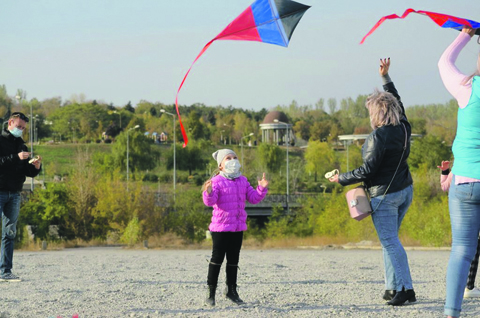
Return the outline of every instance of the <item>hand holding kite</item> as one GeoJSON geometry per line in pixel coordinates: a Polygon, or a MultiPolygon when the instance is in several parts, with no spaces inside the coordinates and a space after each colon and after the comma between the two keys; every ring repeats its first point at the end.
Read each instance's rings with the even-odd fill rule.
{"type": "Polygon", "coordinates": [[[473,37],[475,35],[476,31],[476,30],[466,26],[464,26],[462,30],[462,32],[467,33],[468,33],[470,37],[473,37]]]}
{"type": "Polygon", "coordinates": [[[185,147],[188,143],[188,139],[182,123],[178,107],[178,95],[190,71],[195,63],[215,40],[235,40],[256,41],[278,45],[287,47],[291,37],[296,27],[303,15],[310,7],[290,0],[257,0],[234,20],[218,35],[204,46],[188,70],[181,83],[176,93],[175,103],[185,147]]]}

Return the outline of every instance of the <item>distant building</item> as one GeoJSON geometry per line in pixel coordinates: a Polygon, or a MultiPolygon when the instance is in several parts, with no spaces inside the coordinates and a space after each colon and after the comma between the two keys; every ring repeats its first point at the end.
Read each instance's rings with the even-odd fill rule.
{"type": "Polygon", "coordinates": [[[159,136],[160,142],[166,142],[168,139],[168,134],[165,132],[161,132],[159,136]]]}
{"type": "Polygon", "coordinates": [[[154,141],[155,143],[159,143],[157,132],[153,132],[151,136],[151,137],[154,141]]]}
{"type": "Polygon", "coordinates": [[[262,142],[268,143],[272,143],[278,145],[286,145],[288,139],[291,145],[295,145],[295,136],[293,131],[293,127],[285,113],[278,111],[272,111],[266,115],[263,121],[260,125],[260,128],[262,132],[262,142]],[[275,122],[276,119],[280,122],[275,122]],[[288,130],[288,136],[286,135],[288,130]]]}

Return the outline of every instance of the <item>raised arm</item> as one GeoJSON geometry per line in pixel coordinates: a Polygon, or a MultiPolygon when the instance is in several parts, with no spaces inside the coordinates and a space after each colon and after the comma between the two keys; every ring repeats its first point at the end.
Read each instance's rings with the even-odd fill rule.
{"type": "Polygon", "coordinates": [[[246,197],[248,202],[252,204],[256,204],[262,201],[266,195],[268,191],[268,189],[261,186],[260,185],[255,189],[249,184],[248,183],[247,190],[247,195],[246,197]]]}
{"type": "Polygon", "coordinates": [[[213,184],[212,180],[208,180],[205,185],[206,189],[202,194],[204,204],[210,207],[216,204],[218,199],[218,191],[216,186],[213,186],[213,184]]]}
{"type": "Polygon", "coordinates": [[[441,78],[446,88],[449,92],[458,102],[460,108],[463,108],[467,105],[471,95],[471,83],[464,83],[468,76],[464,74],[456,67],[455,63],[461,50],[463,49],[470,40],[474,33],[474,29],[466,28],[464,27],[456,39],[447,48],[442,55],[438,63],[438,66],[441,78]]]}
{"type": "Polygon", "coordinates": [[[266,195],[268,191],[268,186],[269,182],[267,181],[265,177],[265,173],[263,173],[263,175],[262,179],[258,180],[258,185],[256,189],[255,189],[250,185],[248,181],[246,183],[247,189],[247,193],[246,198],[248,202],[252,204],[256,204],[262,201],[266,195]]]}
{"type": "Polygon", "coordinates": [[[402,116],[406,118],[405,110],[402,102],[397,90],[392,81],[388,73],[390,65],[390,58],[386,59],[380,59],[380,62],[379,73],[382,79],[383,83],[383,87],[384,91],[391,93],[397,100],[402,110],[402,116]]]}

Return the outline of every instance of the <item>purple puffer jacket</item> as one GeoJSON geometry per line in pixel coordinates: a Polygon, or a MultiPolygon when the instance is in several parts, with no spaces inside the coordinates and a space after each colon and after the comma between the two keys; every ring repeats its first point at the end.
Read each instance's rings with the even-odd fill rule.
{"type": "Polygon", "coordinates": [[[212,178],[212,191],[209,195],[206,190],[203,193],[203,201],[206,206],[213,206],[213,210],[212,221],[209,227],[210,232],[232,232],[247,231],[246,221],[247,215],[245,211],[245,201],[255,204],[261,202],[267,193],[267,189],[260,186],[255,189],[252,187],[245,176],[241,176],[233,180],[230,180],[220,175],[218,175],[212,178]]]}

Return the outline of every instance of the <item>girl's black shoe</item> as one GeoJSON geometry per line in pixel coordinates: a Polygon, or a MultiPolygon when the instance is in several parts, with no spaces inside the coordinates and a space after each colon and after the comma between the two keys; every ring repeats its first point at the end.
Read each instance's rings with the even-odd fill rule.
{"type": "Polygon", "coordinates": [[[384,292],[383,298],[385,301],[389,301],[393,299],[394,298],[396,294],[396,290],[385,290],[385,294],[384,292]]]}
{"type": "Polygon", "coordinates": [[[239,296],[236,289],[237,287],[237,285],[227,285],[226,292],[226,298],[230,299],[233,302],[239,305],[243,304],[244,303],[242,299],[239,296]]]}
{"type": "Polygon", "coordinates": [[[402,289],[402,291],[396,293],[395,297],[390,301],[386,304],[394,306],[400,306],[404,304],[404,303],[408,301],[410,303],[416,302],[416,298],[414,290],[408,290],[402,289]]]}
{"type": "Polygon", "coordinates": [[[215,285],[208,285],[208,293],[207,297],[205,301],[205,305],[212,306],[212,307],[215,306],[215,298],[216,290],[217,286],[215,285]]]}

